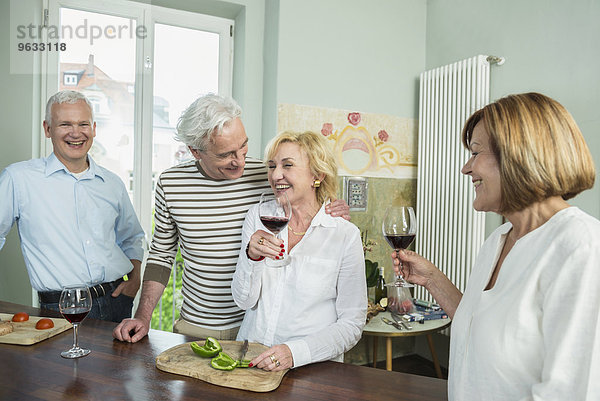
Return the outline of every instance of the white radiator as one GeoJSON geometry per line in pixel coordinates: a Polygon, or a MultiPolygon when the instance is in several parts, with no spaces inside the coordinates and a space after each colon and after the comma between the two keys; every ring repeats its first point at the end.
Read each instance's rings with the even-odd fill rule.
{"type": "MultiPolygon", "coordinates": [[[[480,55],[465,60],[424,72],[420,76],[419,127],[417,196],[417,210],[418,228],[416,244],[416,251],[436,265],[463,292],[472,266],[484,239],[485,214],[473,210],[474,189],[469,177],[463,176],[460,171],[470,155],[461,143],[461,132],[466,119],[475,111],[489,103],[490,64],[487,56],[480,55]]],[[[423,287],[416,287],[415,297],[429,301],[433,298],[423,287]]],[[[499,60],[490,58],[494,62],[499,60]]]]}

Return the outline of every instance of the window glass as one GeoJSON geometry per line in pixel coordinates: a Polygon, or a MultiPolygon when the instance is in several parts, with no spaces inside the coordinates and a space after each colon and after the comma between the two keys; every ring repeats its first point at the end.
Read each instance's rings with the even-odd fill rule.
{"type": "Polygon", "coordinates": [[[136,48],[135,35],[125,35],[125,29],[121,29],[122,35],[112,38],[103,36],[93,39],[89,35],[92,26],[106,29],[124,27],[135,29],[136,21],[132,19],[77,10],[63,7],[60,11],[60,22],[68,38],[67,50],[59,53],[59,90],[75,90],[83,93],[92,102],[96,126],[96,135],[90,153],[95,162],[117,174],[129,189],[129,178],[133,172],[134,150],[134,112],[135,56],[136,48]],[[81,27],[91,27],[84,31],[81,27]]]}
{"type": "Polygon", "coordinates": [[[153,116],[154,120],[153,131],[153,174],[159,173],[167,168],[193,158],[186,146],[174,139],[175,129],[178,119],[183,111],[198,97],[209,92],[218,93],[219,61],[219,35],[214,33],[156,23],[154,31],[154,101],[153,116]],[[182,51],[175,43],[193,43],[193,51],[182,51]]]}

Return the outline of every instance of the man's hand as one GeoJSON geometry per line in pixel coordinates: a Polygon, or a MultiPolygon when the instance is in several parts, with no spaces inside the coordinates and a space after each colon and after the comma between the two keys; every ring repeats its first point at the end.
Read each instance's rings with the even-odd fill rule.
{"type": "Polygon", "coordinates": [[[115,298],[122,294],[132,298],[136,296],[141,284],[140,281],[141,261],[136,260],[132,259],[131,261],[133,268],[128,274],[128,280],[121,283],[111,294],[113,298],[115,298]]]}
{"type": "Polygon", "coordinates": [[[348,204],[342,199],[338,199],[333,201],[329,204],[325,206],[325,212],[329,214],[333,217],[341,216],[343,218],[350,221],[350,213],[348,204]]]}
{"type": "Polygon", "coordinates": [[[153,311],[164,290],[165,286],[162,283],[145,280],[143,286],[139,304],[134,318],[130,319],[124,319],[113,331],[113,337],[119,340],[133,343],[138,341],[148,334],[153,311]]]}
{"type": "Polygon", "coordinates": [[[113,298],[115,298],[122,294],[127,296],[133,298],[135,297],[140,287],[139,278],[136,283],[135,280],[129,279],[127,281],[123,281],[111,294],[113,298]]]}
{"type": "Polygon", "coordinates": [[[140,340],[149,333],[149,322],[143,320],[138,318],[130,318],[128,319],[124,319],[113,331],[113,337],[118,340],[127,342],[134,343],[140,340]]]}

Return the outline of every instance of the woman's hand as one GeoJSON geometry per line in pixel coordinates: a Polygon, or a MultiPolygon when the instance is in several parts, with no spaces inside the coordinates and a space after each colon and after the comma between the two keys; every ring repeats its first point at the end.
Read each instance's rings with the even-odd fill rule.
{"type": "Polygon", "coordinates": [[[401,274],[406,281],[428,288],[429,285],[434,273],[438,271],[437,267],[429,261],[416,253],[408,250],[400,250],[397,255],[395,251],[392,253],[393,265],[396,275],[401,274]],[[402,268],[400,268],[400,262],[402,262],[402,268]]]}
{"type": "Polygon", "coordinates": [[[272,347],[253,359],[251,361],[249,365],[261,369],[268,371],[279,371],[293,367],[293,357],[291,351],[287,345],[283,344],[279,344],[272,347]]]}
{"type": "Polygon", "coordinates": [[[392,256],[396,275],[400,271],[405,280],[411,283],[425,287],[430,293],[436,301],[444,310],[452,320],[463,295],[458,288],[433,264],[425,258],[414,252],[406,250],[400,250],[397,255],[393,251],[392,256]],[[402,261],[402,267],[400,270],[400,261],[402,261]]]}
{"type": "Polygon", "coordinates": [[[284,241],[278,238],[272,234],[262,230],[257,230],[251,237],[247,249],[249,257],[254,260],[259,260],[264,257],[268,257],[272,259],[278,259],[282,257],[285,251],[284,246],[284,241]]]}

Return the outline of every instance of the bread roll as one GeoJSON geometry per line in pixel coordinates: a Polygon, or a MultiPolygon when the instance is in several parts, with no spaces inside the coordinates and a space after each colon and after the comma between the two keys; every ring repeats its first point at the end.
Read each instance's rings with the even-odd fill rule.
{"type": "Polygon", "coordinates": [[[5,321],[0,321],[0,336],[8,334],[12,332],[13,332],[13,326],[11,322],[5,321]]]}

